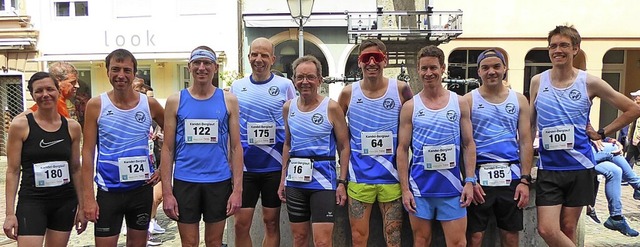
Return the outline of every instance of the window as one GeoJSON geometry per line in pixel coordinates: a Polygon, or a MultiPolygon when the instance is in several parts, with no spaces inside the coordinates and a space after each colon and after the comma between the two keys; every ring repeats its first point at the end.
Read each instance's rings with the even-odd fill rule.
{"type": "Polygon", "coordinates": [[[549,50],[530,50],[525,57],[524,85],[523,92],[528,99],[530,95],[530,88],[531,78],[535,75],[543,72],[546,70],[551,69],[552,65],[549,56],[549,50]]]}
{"type": "Polygon", "coordinates": [[[88,16],[88,2],[86,1],[75,1],[71,2],[56,2],[54,3],[55,11],[55,16],[61,17],[70,16],[88,16]]]}
{"type": "Polygon", "coordinates": [[[0,11],[13,11],[13,9],[17,9],[18,8],[16,0],[0,0],[0,11]]]}
{"type": "Polygon", "coordinates": [[[152,86],[151,82],[151,78],[150,67],[145,67],[147,66],[141,67],[139,66],[137,71],[136,73],[136,77],[144,80],[144,83],[149,86],[152,86]]]}

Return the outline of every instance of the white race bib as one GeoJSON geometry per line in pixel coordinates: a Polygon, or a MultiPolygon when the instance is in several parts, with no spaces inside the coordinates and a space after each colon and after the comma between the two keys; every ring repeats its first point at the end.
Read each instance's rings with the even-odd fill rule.
{"type": "Polygon", "coordinates": [[[218,143],[218,119],[186,119],[184,122],[185,142],[188,143],[218,143]]]}
{"type": "Polygon", "coordinates": [[[287,181],[302,182],[312,182],[313,166],[313,162],[311,159],[303,158],[290,158],[288,166],[287,181]]]}
{"type": "Polygon", "coordinates": [[[454,144],[446,144],[448,145],[434,146],[423,146],[424,164],[424,170],[435,170],[450,169],[456,167],[456,159],[455,154],[456,148],[454,144]]]}
{"type": "Polygon", "coordinates": [[[574,145],[574,125],[565,125],[563,126],[557,126],[544,128],[542,131],[542,143],[545,150],[560,150],[573,149],[574,145]]]}
{"type": "Polygon", "coordinates": [[[379,132],[361,132],[361,137],[362,155],[390,155],[394,154],[393,135],[392,131],[381,131],[379,132]]]}
{"type": "Polygon", "coordinates": [[[480,185],[485,186],[493,187],[498,186],[509,186],[512,180],[512,176],[510,166],[504,163],[491,163],[489,164],[482,164],[479,169],[479,179],[480,185]]]}
{"type": "Polygon", "coordinates": [[[272,122],[257,123],[253,123],[249,122],[247,125],[248,145],[270,145],[275,144],[276,132],[276,124],[272,122]]]}
{"type": "Polygon", "coordinates": [[[118,158],[118,162],[120,177],[120,182],[127,182],[144,180],[148,180],[150,177],[150,169],[148,161],[148,157],[144,156],[136,156],[132,157],[128,157],[118,158]]]}
{"type": "Polygon", "coordinates": [[[67,161],[54,161],[50,162],[46,162],[33,164],[34,175],[35,179],[35,187],[53,187],[62,185],[70,182],[69,167],[67,161]]]}

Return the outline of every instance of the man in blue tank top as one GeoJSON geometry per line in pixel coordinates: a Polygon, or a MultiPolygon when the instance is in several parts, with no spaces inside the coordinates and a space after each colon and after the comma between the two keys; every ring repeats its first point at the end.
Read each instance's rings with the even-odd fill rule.
{"type": "Polygon", "coordinates": [[[146,246],[148,229],[153,198],[153,185],[159,181],[159,173],[154,173],[149,157],[148,139],[152,119],[160,126],[164,126],[164,112],[162,107],[155,99],[134,91],[132,84],[137,68],[137,59],[126,49],[117,49],[109,54],[105,59],[108,77],[113,89],[89,100],[86,107],[82,156],[82,173],[84,189],[85,215],[88,220],[95,223],[95,246],[116,246],[124,217],[127,223],[127,246],[146,246]],[[97,201],[94,192],[94,168],[95,166],[95,182],[98,186],[97,201]],[[94,159],[98,160],[94,166],[94,159]]]}
{"type": "Polygon", "coordinates": [[[547,38],[549,53],[553,68],[535,76],[531,80],[530,90],[531,120],[532,131],[538,130],[540,143],[537,180],[536,185],[536,201],[538,220],[538,231],[549,246],[575,246],[577,242],[576,230],[579,217],[584,206],[593,204],[595,199],[593,192],[595,173],[594,169],[595,163],[593,152],[591,151],[590,140],[602,139],[608,134],[613,134],[640,115],[640,108],[629,99],[615,90],[605,81],[574,67],[573,60],[580,50],[581,37],[575,27],[562,25],[550,31],[547,38]],[[624,113],[606,126],[601,126],[597,132],[589,124],[591,100],[597,96],[624,113]]]}
{"type": "Polygon", "coordinates": [[[529,188],[531,181],[530,175],[533,153],[530,125],[530,112],[529,104],[525,96],[512,90],[504,85],[502,81],[507,70],[505,59],[501,52],[495,49],[489,49],[482,52],[477,58],[478,74],[483,81],[479,88],[467,93],[464,97],[470,107],[473,135],[476,146],[476,177],[480,180],[474,188],[474,203],[468,207],[468,246],[481,246],[484,233],[491,218],[495,218],[500,232],[502,246],[519,246],[519,231],[523,230],[523,208],[529,203],[529,188]]]}
{"type": "Polygon", "coordinates": [[[397,143],[398,122],[401,105],[413,96],[408,83],[384,77],[383,70],[388,62],[386,55],[386,46],[378,39],[369,39],[362,42],[359,48],[358,64],[362,71],[363,79],[345,87],[340,94],[338,102],[347,117],[350,131],[351,154],[349,165],[349,183],[347,187],[347,191],[349,198],[349,216],[351,227],[353,246],[366,246],[369,235],[369,222],[373,203],[377,201],[383,216],[384,234],[388,246],[400,246],[400,231],[402,223],[401,194],[394,154],[397,143]]]}
{"type": "Polygon", "coordinates": [[[281,202],[277,193],[280,182],[282,167],[282,153],[284,141],[284,122],[282,111],[285,102],[295,97],[295,88],[291,80],[271,74],[271,67],[275,61],[273,45],[267,38],[258,38],[251,43],[248,57],[252,72],[250,76],[234,81],[229,91],[238,97],[240,116],[239,124],[241,141],[244,152],[243,192],[242,201],[242,207],[235,217],[235,245],[241,247],[252,246],[250,230],[257,200],[261,200],[265,234],[262,245],[266,247],[276,247],[280,245],[280,210],[281,202]]]}
{"type": "Polygon", "coordinates": [[[189,69],[194,79],[194,85],[167,98],[165,121],[165,137],[163,145],[161,164],[163,195],[164,199],[163,208],[167,216],[177,221],[181,239],[182,246],[199,246],[199,224],[201,217],[205,224],[205,246],[221,246],[226,217],[236,213],[242,204],[242,148],[240,144],[238,109],[238,102],[235,96],[216,87],[211,82],[218,69],[217,58],[213,50],[206,46],[200,46],[192,51],[189,62],[189,69]]]}
{"type": "Polygon", "coordinates": [[[466,246],[466,241],[467,213],[465,207],[469,206],[473,199],[473,187],[477,181],[474,173],[476,160],[476,147],[473,139],[469,105],[464,98],[442,87],[442,76],[445,71],[444,52],[433,45],[422,48],[417,55],[418,75],[425,88],[403,105],[400,117],[397,154],[398,172],[402,189],[402,202],[409,215],[414,237],[414,246],[430,246],[432,237],[432,221],[440,221],[444,232],[447,246],[466,246]],[[461,176],[462,161],[465,169],[464,186],[461,176]],[[412,163],[409,164],[409,147],[412,151],[412,163]]]}

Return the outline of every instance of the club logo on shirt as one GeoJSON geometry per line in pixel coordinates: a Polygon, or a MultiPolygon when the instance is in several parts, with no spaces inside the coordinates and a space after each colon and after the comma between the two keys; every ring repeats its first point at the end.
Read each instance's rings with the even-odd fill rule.
{"type": "Polygon", "coordinates": [[[295,112],[291,112],[290,117],[295,117],[295,112]]]}
{"type": "Polygon", "coordinates": [[[241,92],[246,92],[247,91],[246,87],[243,87],[241,90],[241,92]]]}
{"type": "Polygon", "coordinates": [[[322,115],[318,113],[317,113],[313,115],[311,120],[314,124],[318,125],[322,124],[324,120],[322,115]]]}
{"type": "Polygon", "coordinates": [[[510,114],[514,114],[516,112],[516,108],[514,104],[512,103],[507,103],[505,107],[505,111],[510,114]]]}
{"type": "Polygon", "coordinates": [[[363,103],[363,102],[362,98],[358,98],[356,102],[356,103],[360,104],[358,103],[363,103]]]}
{"type": "Polygon", "coordinates": [[[52,146],[63,141],[64,141],[64,139],[54,140],[56,141],[45,142],[44,139],[41,139],[41,142],[39,144],[40,147],[44,149],[45,148],[47,148],[52,146]]]}
{"type": "Polygon", "coordinates": [[[395,101],[394,100],[390,98],[386,98],[383,102],[383,107],[388,110],[393,109],[395,105],[395,101]]]}
{"type": "Polygon", "coordinates": [[[453,122],[457,120],[457,113],[453,110],[449,110],[446,114],[446,116],[449,121],[453,122]]]}
{"type": "Polygon", "coordinates": [[[543,90],[543,92],[548,92],[549,91],[548,87],[545,87],[543,90]]]}
{"type": "Polygon", "coordinates": [[[575,101],[579,100],[581,97],[581,92],[576,89],[572,89],[574,90],[571,90],[569,94],[569,98],[570,98],[575,101]]]}
{"type": "Polygon", "coordinates": [[[113,114],[112,110],[107,110],[107,113],[104,115],[107,116],[113,115],[113,114]]]}
{"type": "Polygon", "coordinates": [[[146,120],[146,116],[143,112],[139,111],[137,112],[136,112],[135,116],[135,120],[140,123],[142,123],[146,120]]]}
{"type": "Polygon", "coordinates": [[[478,109],[483,109],[484,108],[483,104],[478,104],[477,110],[478,109]]]}
{"type": "Polygon", "coordinates": [[[278,87],[276,86],[271,86],[268,91],[271,96],[275,96],[279,95],[280,91],[278,87]]]}
{"type": "Polygon", "coordinates": [[[425,116],[424,111],[423,109],[420,109],[417,114],[416,116],[418,117],[425,116]]]}

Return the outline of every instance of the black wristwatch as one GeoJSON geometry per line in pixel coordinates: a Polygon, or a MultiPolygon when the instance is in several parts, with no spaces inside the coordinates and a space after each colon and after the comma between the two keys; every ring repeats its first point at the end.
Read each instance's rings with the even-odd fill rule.
{"type": "Polygon", "coordinates": [[[346,188],[348,184],[348,181],[343,179],[337,179],[338,184],[343,184],[346,188]]]}
{"type": "Polygon", "coordinates": [[[604,140],[606,137],[604,128],[600,128],[597,132],[597,134],[599,134],[601,138],[601,140],[604,140]]]}
{"type": "Polygon", "coordinates": [[[521,175],[520,180],[525,179],[529,184],[532,183],[532,179],[531,175],[521,175]]]}

